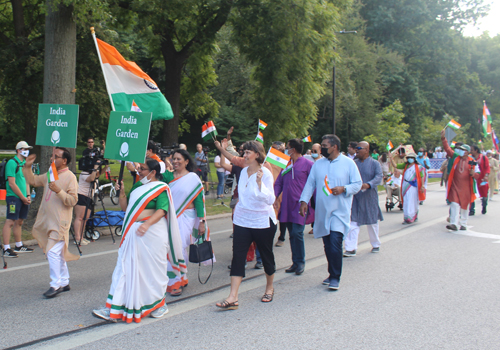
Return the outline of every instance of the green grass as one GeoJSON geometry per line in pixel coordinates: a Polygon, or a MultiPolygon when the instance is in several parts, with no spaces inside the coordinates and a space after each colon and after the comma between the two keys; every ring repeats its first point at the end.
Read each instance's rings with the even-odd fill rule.
{"type": "MultiPolygon", "coordinates": [[[[30,240],[34,238],[33,237],[30,231],[27,231],[23,229],[22,232],[22,241],[30,240]]],[[[4,224],[6,220],[6,217],[0,217],[0,227],[3,229],[4,224]]],[[[11,234],[10,243],[11,244],[15,243],[13,234],[11,234]]],[[[5,202],[4,200],[3,202],[5,202]]]]}

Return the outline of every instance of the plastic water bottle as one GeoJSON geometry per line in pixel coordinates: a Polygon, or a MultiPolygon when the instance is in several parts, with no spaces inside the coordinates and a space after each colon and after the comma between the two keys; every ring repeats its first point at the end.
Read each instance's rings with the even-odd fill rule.
{"type": "Polygon", "coordinates": [[[33,201],[34,200],[36,196],[36,193],[34,188],[33,188],[31,193],[31,197],[33,201]]]}

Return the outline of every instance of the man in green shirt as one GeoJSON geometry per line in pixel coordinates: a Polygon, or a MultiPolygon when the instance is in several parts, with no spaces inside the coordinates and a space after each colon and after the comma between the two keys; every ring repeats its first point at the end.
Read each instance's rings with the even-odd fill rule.
{"type": "Polygon", "coordinates": [[[7,203],[6,220],[3,229],[3,252],[5,257],[16,258],[18,253],[32,253],[33,249],[24,246],[21,239],[23,221],[27,216],[29,210],[29,206],[31,202],[29,186],[23,174],[22,169],[25,163],[25,159],[29,154],[29,150],[33,148],[24,141],[19,141],[16,146],[16,156],[7,162],[5,170],[5,176],[7,180],[6,185],[6,205],[7,203]],[[14,250],[11,249],[10,244],[11,231],[13,231],[16,244],[14,250]]]}

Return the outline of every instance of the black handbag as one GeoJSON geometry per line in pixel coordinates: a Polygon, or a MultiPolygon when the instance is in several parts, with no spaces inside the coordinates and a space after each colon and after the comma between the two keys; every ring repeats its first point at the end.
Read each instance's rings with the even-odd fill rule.
{"type": "Polygon", "coordinates": [[[198,263],[199,265],[198,275],[198,279],[201,284],[206,284],[211,276],[213,269],[213,253],[211,241],[204,241],[199,244],[191,244],[189,248],[189,262],[194,263],[198,263]],[[210,260],[212,261],[210,274],[204,282],[201,281],[200,274],[201,266],[201,262],[205,261],[210,260]]]}

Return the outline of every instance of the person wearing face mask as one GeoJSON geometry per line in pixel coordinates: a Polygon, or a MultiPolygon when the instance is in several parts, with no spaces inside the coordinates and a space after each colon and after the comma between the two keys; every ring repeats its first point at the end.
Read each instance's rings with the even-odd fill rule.
{"type": "Polygon", "coordinates": [[[168,185],[161,181],[160,166],[156,160],[147,158],[144,164],[138,164],[139,180],[126,195],[123,181],[116,185],[116,190],[120,192],[119,203],[122,210],[126,211],[123,226],[123,232],[116,265],[112,276],[112,280],[105,307],[100,309],[93,310],[94,316],[111,321],[140,322],[146,316],[157,318],[164,316],[168,311],[165,301],[165,293],[169,279],[166,274],[168,262],[176,266],[178,274],[182,274],[186,272],[182,251],[182,244],[170,189],[168,185]]]}
{"type": "Polygon", "coordinates": [[[189,245],[199,240],[209,240],[209,232],[206,221],[205,202],[203,187],[202,183],[195,172],[195,163],[187,151],[183,150],[176,150],[173,155],[173,160],[174,172],[165,172],[163,175],[163,181],[169,185],[172,193],[173,203],[176,210],[180,233],[182,240],[182,249],[186,267],[186,274],[174,276],[174,270],[171,264],[168,265],[168,269],[169,281],[167,291],[173,296],[180,296],[184,288],[188,285],[187,270],[189,245]]]}
{"type": "Polygon", "coordinates": [[[342,269],[342,243],[349,230],[350,224],[351,208],[354,195],[361,189],[362,181],[359,171],[354,161],[340,153],[341,142],[337,136],[332,134],[322,136],[321,151],[323,158],[314,163],[300,198],[301,205],[299,212],[303,218],[307,213],[308,203],[316,190],[316,197],[314,237],[323,239],[325,253],[328,263],[328,270],[329,276],[322,283],[332,290],[338,290],[342,269]]]}
{"type": "Polygon", "coordinates": [[[469,156],[470,148],[468,145],[464,144],[455,147],[455,151],[449,146],[445,136],[445,129],[441,133],[441,138],[444,150],[450,158],[451,167],[448,178],[447,193],[447,199],[450,203],[450,224],[445,227],[453,231],[457,231],[459,226],[461,230],[467,230],[467,223],[469,210],[469,206],[476,198],[474,191],[474,180],[476,177],[476,168],[474,159],[469,156]]]}
{"type": "Polygon", "coordinates": [[[403,209],[404,219],[403,224],[412,224],[418,220],[419,202],[425,200],[425,186],[427,182],[427,174],[424,167],[418,164],[416,160],[417,154],[412,152],[406,155],[406,163],[401,163],[397,165],[397,169],[403,170],[402,177],[401,196],[403,204],[403,209]]]}
{"type": "MultiPolygon", "coordinates": [[[[425,152],[424,148],[420,147],[418,151],[416,159],[417,162],[425,169],[426,173],[426,181],[429,181],[428,180],[428,171],[431,167],[430,161],[425,152]]],[[[423,201],[420,201],[419,205],[423,205],[423,201]]],[[[426,189],[427,187],[427,182],[426,182],[424,186],[426,189]]]]}
{"type": "Polygon", "coordinates": [[[24,141],[19,141],[16,146],[16,155],[6,163],[5,173],[6,183],[6,202],[7,206],[6,215],[6,220],[3,227],[3,251],[4,257],[17,258],[19,253],[32,253],[34,249],[26,247],[23,243],[21,238],[23,221],[27,216],[31,202],[30,192],[30,188],[21,169],[24,165],[29,154],[29,150],[33,148],[24,141]],[[15,244],[15,248],[12,250],[10,244],[11,230],[14,234],[15,244]]]}
{"type": "Polygon", "coordinates": [[[497,160],[493,157],[493,153],[491,150],[487,150],[487,155],[490,166],[490,171],[488,179],[489,184],[490,188],[489,195],[489,199],[492,200],[493,196],[493,195],[498,193],[498,180],[497,175],[500,168],[498,160],[497,160]]]}
{"type": "MultiPolygon", "coordinates": [[[[313,163],[301,155],[303,148],[303,142],[299,139],[290,139],[287,144],[287,149],[291,159],[291,164],[281,172],[274,184],[274,193],[277,198],[282,194],[282,200],[278,215],[280,226],[283,225],[287,227],[290,237],[290,244],[292,256],[292,266],[284,271],[287,273],[294,273],[298,275],[304,273],[305,263],[304,226],[311,223],[314,215],[314,211],[309,204],[307,221],[297,215],[300,206],[299,199],[311,170],[313,163]]],[[[273,207],[277,208],[279,204],[276,200],[273,207]]]]}

